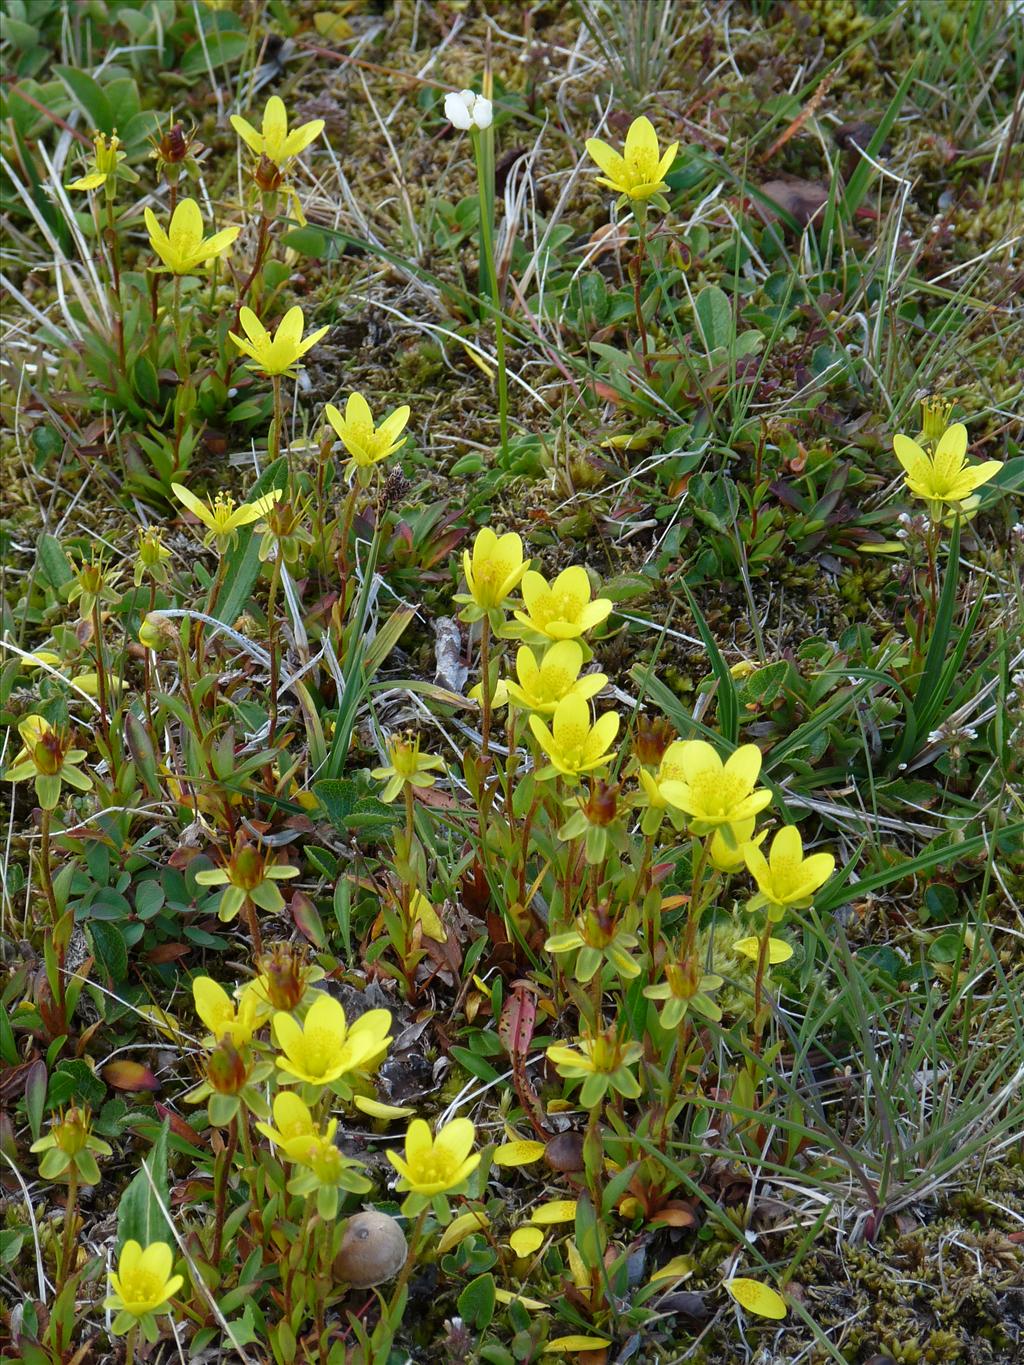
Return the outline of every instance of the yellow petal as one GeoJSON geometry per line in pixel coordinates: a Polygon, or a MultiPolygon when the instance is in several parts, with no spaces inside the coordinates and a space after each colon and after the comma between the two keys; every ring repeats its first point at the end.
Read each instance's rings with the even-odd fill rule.
{"type": "Polygon", "coordinates": [[[775,1290],[752,1279],[740,1277],[727,1281],[725,1287],[734,1300],[747,1311],[761,1317],[777,1320],[784,1319],[788,1311],[785,1301],[775,1290]]]}
{"type": "Polygon", "coordinates": [[[563,1336],[549,1341],[544,1346],[545,1352],[563,1354],[573,1352],[596,1350],[608,1347],[611,1343],[609,1339],[575,1334],[563,1336]]]}
{"type": "Polygon", "coordinates": [[[516,1167],[531,1164],[544,1156],[545,1144],[538,1141],[528,1140],[515,1140],[497,1147],[493,1155],[493,1160],[496,1165],[503,1167],[516,1167]]]}
{"type": "Polygon", "coordinates": [[[509,1238],[509,1245],[518,1257],[523,1258],[533,1254],[543,1243],[544,1235],[540,1228],[535,1226],[527,1226],[516,1229],[509,1238]]]}
{"type": "Polygon", "coordinates": [[[489,1226],[489,1219],[486,1213],[482,1211],[476,1212],[471,1211],[457,1217],[445,1230],[438,1242],[436,1250],[438,1255],[443,1254],[458,1244],[468,1236],[476,1232],[481,1232],[489,1226]]]}
{"type": "Polygon", "coordinates": [[[539,1225],[548,1225],[574,1221],[576,1216],[577,1200],[553,1200],[537,1206],[533,1211],[530,1218],[531,1223],[539,1225]]]}

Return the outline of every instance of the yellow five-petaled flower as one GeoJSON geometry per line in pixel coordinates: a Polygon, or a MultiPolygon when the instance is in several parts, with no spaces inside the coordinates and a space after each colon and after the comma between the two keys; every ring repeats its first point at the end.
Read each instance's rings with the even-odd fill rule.
{"type": "Polygon", "coordinates": [[[685,741],[679,754],[680,778],[661,782],[658,789],[664,799],[688,815],[690,831],[700,837],[720,829],[728,843],[736,843],[735,830],[770,804],[771,792],[756,788],[762,761],[760,750],[753,744],[742,745],[731,754],[724,764],[715,749],[703,740],[685,741]]]}
{"type": "Polygon", "coordinates": [[[401,435],[409,421],[410,407],[401,404],[376,427],[368,402],[361,393],[355,392],[348,397],[344,416],[333,404],[325,404],[325,415],[350,456],[348,469],[369,470],[377,463],[387,458],[405,444],[407,437],[401,435]]]}
{"type": "Polygon", "coordinates": [[[230,338],[240,350],[254,362],[255,366],[269,376],[284,375],[293,370],[301,359],[329,330],[328,326],[321,327],[303,338],[304,316],[301,307],[295,305],[287,311],[272,337],[252,310],[247,307],[240,308],[239,319],[245,338],[229,333],[230,338]]]}
{"type": "Polygon", "coordinates": [[[907,487],[912,493],[928,502],[933,515],[941,511],[942,504],[963,504],[975,490],[993,478],[1002,468],[1001,462],[993,460],[971,465],[966,462],[967,430],[961,422],[947,427],[938,440],[933,454],[929,455],[917,442],[902,434],[893,437],[894,450],[905,471],[907,487]]]}
{"type": "Polygon", "coordinates": [[[296,156],[314,141],[324,129],[324,120],[318,119],[308,122],[289,132],[287,112],[283,101],[277,95],[269,97],[263,113],[261,130],[257,131],[247,120],[238,115],[232,115],[230,119],[232,127],[258,158],[263,155],[280,167],[296,156]]]}
{"type": "Polygon", "coordinates": [[[524,560],[522,540],[518,534],[509,532],[499,536],[489,527],[484,527],[477,533],[471,550],[467,549],[463,551],[463,568],[467,586],[467,598],[483,613],[500,610],[509,596],[520,583],[529,568],[530,560],[524,560]]]}
{"type": "Polygon", "coordinates": [[[138,1321],[148,1340],[155,1341],[158,1334],[152,1315],[167,1311],[169,1300],[183,1284],[183,1275],[170,1275],[173,1267],[173,1251],[165,1241],[152,1243],[143,1248],[136,1240],[127,1240],[121,1252],[117,1270],[109,1275],[111,1293],[103,1306],[117,1310],[112,1330],[117,1334],[124,1333],[138,1321]]]}
{"type": "Polygon", "coordinates": [[[234,498],[220,492],[204,503],[182,485],[172,482],[172,490],[178,499],[208,530],[203,539],[205,545],[215,544],[221,554],[236,540],[238,528],[259,520],[282,496],[281,489],[275,489],[254,501],[236,506],[234,498]]]}
{"type": "Polygon", "coordinates": [[[829,853],[815,853],[805,857],[799,832],[795,826],[784,826],[774,837],[767,858],[754,843],[744,844],[744,856],[748,869],[758,886],[758,892],[748,903],[747,908],[752,911],[766,906],[768,919],[778,922],[787,908],[802,908],[810,905],[814,895],[833,873],[836,859],[829,853]]]}
{"type": "Polygon", "coordinates": [[[356,1070],[365,1070],[381,1057],[390,1041],[391,1014],[383,1009],[368,1010],[349,1027],[342,1005],[331,996],[319,994],[310,1008],[302,1026],[289,1013],[279,1012],[274,1017],[274,1031],[284,1055],[276,1059],[283,1083],[298,1081],[316,1087],[325,1086],[356,1070]]]}
{"type": "Polygon", "coordinates": [[[596,182],[630,199],[644,201],[668,188],[664,178],[673,163],[679,144],[675,141],[660,157],[657,134],[649,119],[642,116],[633,121],[627,133],[623,153],[619,153],[602,140],[594,138],[586,140],[586,150],[604,174],[596,182]]]}
{"type": "Polygon", "coordinates": [[[204,227],[201,212],[197,203],[189,197],[178,202],[170,220],[169,230],[165,231],[150,208],[145,208],[144,217],[153,249],[170,273],[180,275],[193,273],[207,261],[222,254],[234,241],[240,231],[238,225],[223,229],[208,238],[203,237],[204,227]]]}
{"type": "Polygon", "coordinates": [[[551,728],[536,713],[529,716],[530,727],[539,745],[549,759],[555,772],[572,779],[607,766],[614,757],[611,747],[619,730],[620,718],[615,712],[606,712],[592,725],[589,703],[578,694],[570,693],[555,708],[551,728]]]}
{"type": "Polygon", "coordinates": [[[219,1042],[227,1036],[236,1048],[249,1044],[259,1023],[258,1001],[252,993],[243,993],[237,1007],[222,986],[207,976],[199,976],[193,979],[192,985],[196,1013],[209,1030],[214,1041],[219,1042]]]}
{"type": "Polygon", "coordinates": [[[604,598],[591,599],[590,580],[585,567],[573,566],[563,570],[550,585],[539,572],[528,570],[523,576],[521,588],[525,609],[514,613],[516,619],[526,631],[553,640],[577,639],[605,620],[612,610],[611,600],[604,598]]]}
{"type": "Polygon", "coordinates": [[[475,1137],[475,1127],[468,1118],[454,1118],[432,1137],[427,1123],[421,1119],[414,1119],[407,1130],[404,1157],[389,1149],[385,1154],[399,1173],[398,1190],[426,1196],[451,1192],[463,1183],[479,1164],[480,1153],[470,1154],[475,1137]]]}

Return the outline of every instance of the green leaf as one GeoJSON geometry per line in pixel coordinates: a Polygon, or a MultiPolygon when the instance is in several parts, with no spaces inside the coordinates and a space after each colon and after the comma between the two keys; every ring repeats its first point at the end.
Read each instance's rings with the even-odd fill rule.
{"type": "Polygon", "coordinates": [[[488,1273],[475,1278],[463,1289],[458,1298],[458,1307],[461,1317],[477,1330],[482,1331],[488,1327],[493,1317],[496,1301],[496,1284],[492,1274],[488,1273]]]}
{"type": "Polygon", "coordinates": [[[244,33],[230,31],[208,33],[203,40],[194,42],[184,53],[179,68],[182,75],[191,76],[207,73],[210,67],[232,63],[240,59],[246,48],[249,39],[244,33]]]}
{"type": "Polygon", "coordinates": [[[149,1154],[121,1197],[118,1209],[117,1249],[119,1253],[128,1240],[136,1240],[143,1248],[154,1241],[170,1241],[167,1223],[159,1204],[169,1209],[168,1156],[169,1120],[165,1120],[149,1154]]]}
{"type": "Polygon", "coordinates": [[[74,575],[69,561],[59,541],[54,536],[44,533],[39,536],[37,544],[37,563],[42,574],[52,588],[59,590],[73,580],[74,575]]]}
{"type": "Polygon", "coordinates": [[[97,963],[105,969],[112,982],[117,983],[122,981],[127,974],[128,960],[127,949],[123,935],[114,923],[96,919],[88,926],[92,940],[97,963]]]}
{"type": "Polygon", "coordinates": [[[109,136],[114,130],[115,120],[113,108],[106,94],[93,77],[75,67],[65,66],[57,66],[53,69],[88,118],[90,127],[109,136]]]}
{"type": "Polygon", "coordinates": [[[723,738],[731,745],[738,743],[739,727],[739,709],[734,680],[711,631],[688,585],[682,579],[682,584],[698,631],[707,651],[712,672],[717,682],[717,708],[719,728],[723,738]]]}
{"type": "Polygon", "coordinates": [[[355,782],[345,779],[323,779],[314,783],[312,789],[314,794],[326,813],[328,818],[337,830],[343,833],[347,832],[347,821],[359,799],[358,789],[355,782]]]}
{"type": "Polygon", "coordinates": [[[132,382],[136,392],[147,405],[154,407],[158,406],[160,396],[157,372],[155,367],[148,357],[139,355],[132,367],[132,382]]]}
{"type": "Polygon", "coordinates": [[[917,76],[920,54],[916,54],[908,64],[904,76],[885,113],[877,125],[865,150],[867,155],[861,157],[847,184],[842,200],[846,217],[851,219],[863,200],[873,173],[877,173],[872,163],[877,161],[879,151],[889,135],[898,117],[911,85],[917,76]]]}
{"type": "Polygon", "coordinates": [[[695,302],[695,311],[698,328],[707,351],[711,352],[717,349],[730,347],[735,334],[735,329],[731,305],[728,296],[718,286],[708,285],[700,291],[695,302]]]}

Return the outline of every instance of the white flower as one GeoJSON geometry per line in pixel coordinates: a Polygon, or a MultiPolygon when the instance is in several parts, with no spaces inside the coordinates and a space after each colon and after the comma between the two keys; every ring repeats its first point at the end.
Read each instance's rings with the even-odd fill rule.
{"type": "Polygon", "coordinates": [[[475,127],[481,130],[491,126],[493,115],[492,102],[467,89],[457,93],[451,93],[446,96],[444,106],[446,116],[456,129],[465,131],[475,127]]]}

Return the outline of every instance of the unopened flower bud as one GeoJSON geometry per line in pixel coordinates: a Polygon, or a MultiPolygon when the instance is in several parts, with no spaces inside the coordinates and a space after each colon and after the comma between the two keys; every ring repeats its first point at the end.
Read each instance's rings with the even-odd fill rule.
{"type": "Polygon", "coordinates": [[[230,1038],[225,1037],[207,1059],[206,1072],[208,1081],[215,1091],[225,1094],[237,1094],[244,1085],[248,1076],[248,1066],[244,1055],[238,1051],[230,1038]]]}

